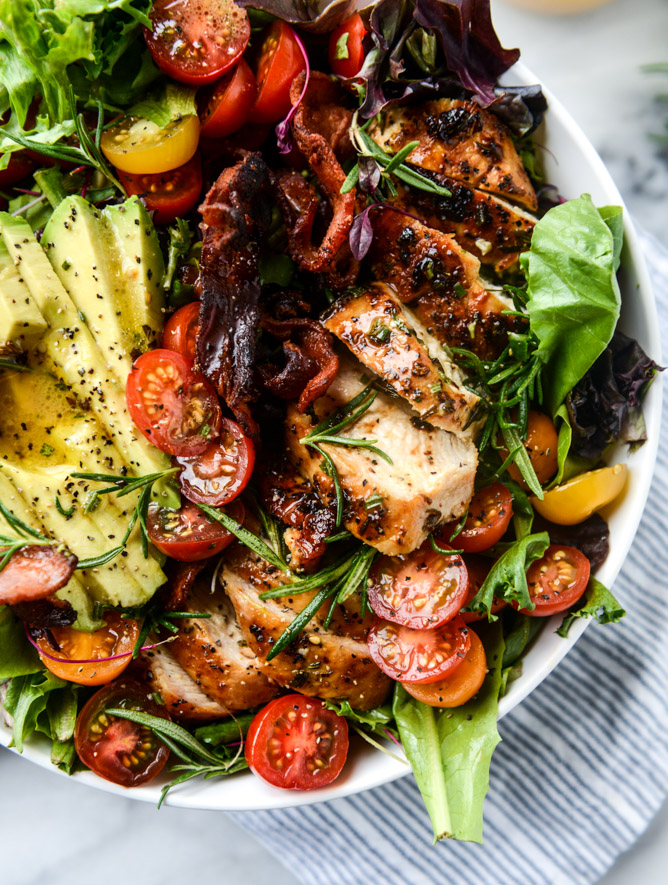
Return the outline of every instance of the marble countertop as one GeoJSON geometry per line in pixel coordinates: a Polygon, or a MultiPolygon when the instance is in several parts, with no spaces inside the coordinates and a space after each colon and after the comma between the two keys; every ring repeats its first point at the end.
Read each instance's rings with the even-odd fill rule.
{"type": "MultiPolygon", "coordinates": [[[[186,881],[223,881],[232,885],[289,885],[296,882],[294,875],[277,864],[258,843],[223,814],[164,808],[158,813],[153,807],[85,787],[34,766],[0,747],[0,852],[4,885],[88,885],[92,876],[111,881],[130,872],[133,880],[149,885],[186,881]]],[[[521,10],[501,0],[492,0],[494,19],[503,44],[522,47],[522,59],[566,105],[604,158],[629,208],[638,220],[668,246],[668,152],[649,140],[650,132],[661,132],[668,117],[668,104],[659,104],[652,98],[656,92],[668,92],[668,76],[641,73],[641,64],[668,60],[668,4],[663,0],[619,0],[588,14],[558,18],[546,17],[521,10]]],[[[664,808],[635,847],[617,862],[598,885],[626,885],[634,880],[649,885],[663,884],[668,863],[668,806],[664,808]]]]}

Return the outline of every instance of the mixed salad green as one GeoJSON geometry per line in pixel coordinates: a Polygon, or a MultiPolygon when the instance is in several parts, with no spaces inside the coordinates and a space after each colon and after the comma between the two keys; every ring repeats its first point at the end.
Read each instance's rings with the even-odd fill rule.
{"type": "MultiPolygon", "coordinates": [[[[0,248],[3,349],[0,399],[9,406],[0,473],[0,511],[8,529],[0,538],[0,704],[18,752],[37,733],[51,740],[53,763],[69,774],[83,764],[124,786],[147,781],[161,771],[170,752],[178,761],[163,792],[192,777],[228,775],[249,767],[276,785],[311,788],[313,771],[283,783],[270,763],[267,710],[297,696],[268,694],[233,711],[206,698],[214,713],[187,719],[139,667],[156,664],[161,647],[215,616],[163,591],[187,584],[175,563],[214,558],[234,540],[271,574],[258,600],[305,599],[286,628],[273,633],[250,620],[253,650],[269,664],[310,644],[316,648],[347,606],[356,605],[355,623],[367,623],[393,558],[353,528],[351,496],[335,449],[367,453],[392,466],[385,442],[354,431],[376,403],[392,401],[391,383],[365,376],[363,388],[323,415],[314,396],[301,411],[312,422],[300,442],[316,464],[308,478],[320,494],[327,527],[318,557],[301,569],[288,542],[296,526],[276,515],[256,484],[255,448],[271,451],[281,399],[300,399],[336,359],[305,316],[269,313],[285,294],[319,308],[360,293],[362,284],[338,288],[310,242],[300,244],[311,265],[300,263],[285,202],[268,203],[259,157],[272,164],[271,183],[297,165],[290,187],[309,187],[320,199],[320,227],[345,229],[337,244],[360,271],[373,263],[378,220],[384,212],[403,216],[413,239],[425,225],[407,194],[448,201],[462,184],[414,161],[418,138],[393,151],[371,134],[387,110],[449,100],[447,146],[472,122],[470,107],[483,108],[499,122],[540,198],[529,239],[510,271],[487,267],[489,288],[504,300],[505,343],[494,352],[475,351],[477,315],[468,326],[471,344],[444,348],[476,404],[463,432],[475,436],[475,498],[501,484],[508,497],[501,533],[487,544],[466,546],[497,518],[489,501],[482,517],[466,507],[444,527],[436,518],[417,554],[463,569],[470,553],[487,557],[479,583],[464,583],[453,614],[424,628],[386,615],[369,630],[373,661],[393,679],[390,698],[365,710],[332,692],[307,708],[334,748],[313,763],[337,775],[345,760],[348,726],[385,753],[398,741],[420,787],[436,836],[482,842],[482,809],[497,732],[498,699],[521,674],[522,657],[550,614],[562,613],[561,636],[578,617],[617,622],[625,613],[610,591],[589,574],[607,555],[609,530],[597,511],[624,487],[624,469],[605,466],[606,453],[619,440],[638,446],[646,439],[640,403],[658,366],[619,330],[623,220],[620,206],[596,207],[588,195],[564,201],[541,177],[540,152],[532,139],[547,107],[539,87],[498,87],[497,80],[520,55],[499,45],[486,0],[381,0],[358,15],[350,2],[307,4],[285,0],[208,0],[209,22],[178,21],[160,0],[0,0],[0,248]],[[451,704],[442,703],[459,660],[421,681],[385,648],[411,631],[456,642],[474,631],[484,650],[480,680],[451,704]],[[301,120],[312,84],[341,89],[349,146],[330,162],[334,182],[306,162],[301,120]],[[110,724],[140,744],[151,764],[95,762],[88,730],[110,724]],[[232,232],[233,250],[257,271],[249,283],[232,259],[219,271],[220,247],[207,198],[202,244],[195,212],[207,185],[232,232]],[[231,341],[216,339],[239,315],[218,313],[225,277],[255,301],[231,341]],[[580,583],[577,597],[558,599],[565,585],[541,583],[541,573],[559,574],[564,557],[580,583]],[[211,445],[225,493],[217,496],[197,472],[211,445]],[[63,338],[75,343],[77,366],[67,363],[55,304],[69,317],[63,338]],[[536,412],[549,424],[554,444],[531,442],[536,412]],[[31,414],[42,395],[52,408],[36,435],[31,414]],[[156,375],[178,379],[146,403],[156,375]],[[241,183],[224,178],[250,161],[259,163],[241,183]],[[108,412],[118,395],[128,406],[121,420],[108,412]],[[36,555],[46,557],[41,590],[36,590],[36,555]],[[56,588],[45,579],[57,567],[67,576],[56,588]],[[26,296],[24,313],[15,313],[16,292],[26,296]],[[120,366],[100,369],[111,350],[120,366]],[[177,399],[179,420],[163,421],[177,399]]],[[[412,273],[439,293],[439,271],[432,255],[412,273]]],[[[376,493],[363,501],[369,524],[382,519],[386,503],[376,493]]],[[[395,331],[379,321],[366,336],[374,347],[387,345],[395,331]]],[[[468,294],[460,278],[452,287],[454,303],[465,304],[468,294]]],[[[421,333],[409,333],[394,313],[394,326],[423,348],[421,333]]],[[[441,369],[433,396],[453,382],[441,369]]],[[[414,415],[413,428],[442,434],[414,415]]],[[[483,260],[492,243],[477,239],[483,260]]]]}

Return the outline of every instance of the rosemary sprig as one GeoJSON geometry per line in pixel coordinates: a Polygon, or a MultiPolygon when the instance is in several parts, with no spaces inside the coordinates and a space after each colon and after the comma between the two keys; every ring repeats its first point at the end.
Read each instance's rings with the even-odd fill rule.
{"type": "MultiPolygon", "coordinates": [[[[375,117],[360,126],[358,122],[358,111],[356,111],[351,122],[350,134],[359,158],[376,164],[377,170],[375,176],[365,176],[379,183],[372,188],[374,192],[384,186],[392,196],[397,196],[397,191],[391,179],[393,175],[406,184],[429,193],[447,197],[451,197],[451,192],[414,169],[408,166],[404,162],[413,150],[418,146],[419,142],[415,141],[406,145],[394,155],[386,153],[368,133],[367,129],[375,117]]],[[[341,193],[348,193],[360,182],[360,167],[359,160],[350,170],[341,188],[341,193]]]]}
{"type": "Polygon", "coordinates": [[[356,396],[318,424],[305,436],[300,439],[301,443],[316,450],[323,459],[323,470],[333,480],[336,497],[336,526],[340,527],[343,516],[343,492],[337,470],[332,458],[322,447],[323,444],[362,448],[369,450],[390,464],[394,464],[389,455],[377,447],[378,440],[352,437],[344,437],[337,435],[344,429],[358,420],[371,407],[378,393],[372,389],[372,385],[368,385],[356,396]]]}
{"type": "Polygon", "coordinates": [[[12,369],[21,372],[28,372],[32,371],[30,367],[16,362],[12,360],[4,358],[0,358],[0,368],[5,369],[12,369]]]}
{"type": "Polygon", "coordinates": [[[260,599],[273,598],[307,592],[320,588],[314,597],[295,618],[279,638],[266,657],[268,662],[292,643],[309,623],[327,599],[331,599],[331,604],[323,624],[324,630],[328,629],[337,604],[342,604],[356,592],[361,592],[361,605],[362,617],[367,611],[367,585],[369,573],[377,553],[374,548],[363,545],[359,550],[312,576],[294,581],[261,594],[260,599]]]}
{"type": "Polygon", "coordinates": [[[61,546],[28,525],[11,512],[4,504],[0,501],[0,514],[11,528],[15,531],[18,537],[13,537],[0,534],[0,572],[4,569],[13,555],[23,547],[44,545],[53,546],[61,546]]]}
{"type": "Polygon", "coordinates": [[[22,134],[14,133],[0,127],[0,135],[8,138],[21,146],[61,162],[92,167],[98,171],[106,178],[126,197],[126,192],[123,186],[111,170],[100,149],[100,141],[103,129],[104,117],[104,109],[101,102],[97,103],[98,116],[93,138],[89,131],[82,113],[77,112],[74,91],[70,84],[70,110],[79,142],[79,146],[60,144],[51,145],[42,143],[22,134]]]}
{"type": "Polygon", "coordinates": [[[158,480],[174,475],[180,468],[176,467],[138,477],[130,477],[112,474],[77,472],[71,474],[71,477],[99,483],[109,483],[103,488],[94,490],[89,495],[84,506],[84,513],[90,512],[99,504],[101,495],[115,494],[118,499],[135,492],[140,492],[124,535],[119,545],[99,556],[79,561],[77,568],[82,569],[101,567],[111,561],[124,550],[135,526],[139,523],[140,529],[140,541],[144,558],[148,558],[150,538],[148,532],[148,515],[153,487],[158,480]]]}
{"type": "Polygon", "coordinates": [[[102,610],[112,609],[116,612],[120,611],[122,619],[130,619],[142,621],[142,626],[135,644],[132,655],[132,659],[137,659],[150,633],[159,635],[162,630],[166,630],[173,635],[178,633],[179,628],[173,621],[187,619],[207,619],[212,617],[211,613],[193,612],[165,611],[156,600],[152,600],[148,603],[140,606],[132,606],[119,609],[109,606],[103,606],[102,610]]]}
{"type": "Polygon", "coordinates": [[[162,805],[170,789],[179,784],[198,776],[208,778],[228,775],[246,768],[247,764],[243,755],[243,732],[239,729],[239,742],[234,752],[224,746],[216,753],[211,750],[180,725],[165,719],[140,711],[118,708],[111,708],[104,711],[109,715],[128,720],[150,729],[162,740],[175,756],[181,760],[181,764],[171,766],[170,771],[183,772],[162,788],[158,809],[162,805]]]}
{"type": "Polygon", "coordinates": [[[218,522],[242,543],[279,570],[285,573],[289,571],[287,564],[268,544],[256,535],[243,527],[234,519],[222,511],[205,504],[197,504],[198,508],[211,519],[218,522]]]}
{"type": "MultiPolygon", "coordinates": [[[[540,405],[542,401],[541,374],[544,364],[539,352],[539,341],[533,333],[509,333],[509,343],[494,361],[484,361],[471,351],[456,347],[450,348],[467,373],[469,385],[482,395],[480,406],[488,413],[478,441],[478,446],[481,456],[488,447],[498,450],[505,446],[508,453],[494,473],[494,478],[500,478],[514,462],[517,466],[531,492],[539,498],[543,499],[543,492],[524,444],[527,436],[529,407],[535,401],[540,405]],[[500,436],[503,440],[503,446],[498,441],[500,436]]],[[[517,310],[510,313],[527,316],[517,310]]],[[[517,304],[521,300],[513,292],[517,304]]]]}

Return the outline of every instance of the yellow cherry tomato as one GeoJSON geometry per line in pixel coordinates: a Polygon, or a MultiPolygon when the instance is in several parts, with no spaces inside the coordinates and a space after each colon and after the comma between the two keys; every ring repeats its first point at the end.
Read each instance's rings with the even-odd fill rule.
{"type": "Polygon", "coordinates": [[[196,115],[186,115],[170,122],[164,128],[144,118],[127,117],[103,133],[100,146],[106,158],[119,170],[133,174],[154,174],[166,172],[182,166],[192,158],[198,146],[200,126],[199,119],[196,115]]]}
{"type": "Polygon", "coordinates": [[[628,470],[626,464],[618,464],[612,467],[608,467],[584,473],[545,493],[542,502],[534,497],[531,502],[538,513],[549,521],[561,525],[574,525],[583,521],[593,513],[613,501],[622,491],[626,482],[628,470]]]}

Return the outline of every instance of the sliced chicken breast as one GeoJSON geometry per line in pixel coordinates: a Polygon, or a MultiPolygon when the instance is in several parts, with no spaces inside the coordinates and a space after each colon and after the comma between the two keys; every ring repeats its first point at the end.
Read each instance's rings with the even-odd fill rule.
{"type": "Polygon", "coordinates": [[[322,319],[323,325],[344,344],[368,368],[391,386],[398,395],[405,399],[419,416],[433,425],[463,438],[472,437],[471,418],[480,398],[465,387],[462,373],[436,339],[428,333],[422,324],[400,300],[394,287],[383,283],[376,283],[365,288],[352,290],[337,300],[327,311],[322,319]]]}
{"type": "Polygon", "coordinates": [[[223,715],[262,705],[278,695],[281,691],[262,670],[237,621],[234,608],[224,592],[219,587],[213,595],[207,586],[199,581],[190,595],[188,610],[208,614],[210,618],[184,619],[170,650],[181,666],[204,692],[223,709],[223,715]]]}
{"type": "Polygon", "coordinates": [[[182,667],[170,647],[170,643],[143,653],[141,661],[146,668],[144,678],[154,690],[158,692],[172,718],[191,722],[208,722],[228,715],[228,710],[209,697],[182,667]]]}
{"type": "Polygon", "coordinates": [[[389,153],[396,153],[412,141],[419,141],[418,145],[408,156],[406,162],[435,173],[449,177],[470,187],[499,196],[533,211],[537,208],[536,195],[506,126],[497,116],[471,101],[444,98],[407,107],[393,107],[381,113],[368,132],[379,146],[389,153]]]}
{"type": "Polygon", "coordinates": [[[286,577],[244,548],[231,549],[219,576],[222,585],[235,607],[238,619],[250,647],[260,660],[262,669],[273,680],[288,689],[321,699],[348,700],[353,708],[364,710],[373,709],[386,699],[391,689],[391,680],[380,671],[370,658],[365,638],[373,618],[362,619],[352,606],[337,612],[328,630],[324,630],[323,624],[329,605],[325,604],[297,639],[284,651],[267,663],[266,658],[272,647],[302,609],[313,597],[312,593],[266,600],[261,600],[258,595],[265,590],[277,587],[286,577]]]}
{"type": "Polygon", "coordinates": [[[435,176],[441,184],[450,190],[451,196],[436,196],[416,189],[400,188],[394,203],[424,221],[426,225],[441,232],[452,235],[459,244],[497,274],[502,274],[516,267],[519,255],[529,247],[533,228],[537,220],[527,212],[514,206],[502,199],[471,188],[463,184],[442,176],[435,176]]]}
{"type": "Polygon", "coordinates": [[[375,238],[370,254],[374,276],[392,283],[401,301],[407,303],[428,332],[443,345],[470,349],[484,359],[493,358],[505,347],[509,330],[519,329],[519,320],[502,312],[514,307],[510,300],[484,287],[479,278],[480,262],[460,247],[452,237],[391,210],[377,212],[374,221],[375,238]]]}
{"type": "MultiPolygon", "coordinates": [[[[321,444],[335,465],[345,497],[344,525],[352,534],[384,553],[392,555],[407,553],[420,546],[438,524],[462,516],[472,495],[477,462],[477,449],[473,443],[431,426],[418,417],[400,400],[379,392],[370,408],[355,422],[345,429],[345,436],[377,441],[376,445],[392,459],[391,464],[366,448],[321,444]]],[[[333,479],[324,471],[321,454],[300,442],[314,427],[311,416],[299,413],[294,405],[289,405],[286,418],[287,432],[287,447],[297,469],[311,480],[320,497],[329,504],[335,498],[333,479]]],[[[364,389],[369,380],[360,364],[349,360],[342,360],[339,374],[325,395],[313,403],[317,421],[338,410],[364,389]]]]}

